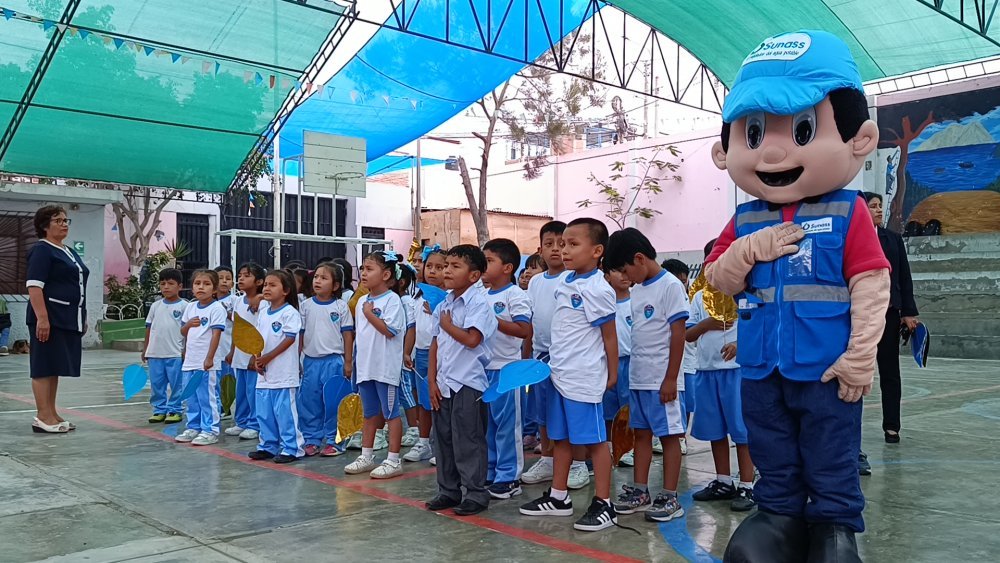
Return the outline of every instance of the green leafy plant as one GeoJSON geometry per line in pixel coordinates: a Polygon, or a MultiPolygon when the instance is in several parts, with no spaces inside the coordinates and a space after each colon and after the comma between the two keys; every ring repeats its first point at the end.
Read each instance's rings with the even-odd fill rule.
{"type": "Polygon", "coordinates": [[[589,177],[589,181],[599,187],[598,192],[605,201],[594,201],[590,198],[576,202],[579,208],[588,208],[599,205],[608,206],[605,216],[612,220],[621,229],[625,229],[628,218],[634,216],[649,220],[662,212],[649,206],[638,205],[640,196],[646,196],[647,202],[662,192],[661,181],[681,181],[682,177],[673,173],[681,167],[678,163],[661,159],[659,155],[668,151],[672,157],[678,157],[681,151],[672,145],[655,146],[651,158],[642,155],[635,157],[628,162],[616,161],[610,165],[611,173],[606,180],[599,179],[592,172],[589,177]],[[624,188],[620,187],[621,182],[627,183],[624,188]],[[637,172],[628,172],[633,169],[637,172]]]}

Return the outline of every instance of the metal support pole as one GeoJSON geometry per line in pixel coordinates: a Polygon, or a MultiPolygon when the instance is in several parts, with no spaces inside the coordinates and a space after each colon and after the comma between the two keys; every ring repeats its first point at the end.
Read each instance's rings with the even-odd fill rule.
{"type": "MultiPolygon", "coordinates": [[[[275,131],[273,143],[273,161],[276,165],[272,178],[273,210],[273,232],[280,234],[284,232],[283,192],[281,178],[281,168],[279,132],[275,131]]],[[[276,269],[281,268],[281,238],[274,238],[272,247],[273,255],[273,264],[276,269]]]]}
{"type": "Polygon", "coordinates": [[[422,166],[421,139],[418,138],[416,144],[416,173],[415,186],[413,230],[414,238],[419,244],[422,240],[421,235],[422,183],[422,166]]]}

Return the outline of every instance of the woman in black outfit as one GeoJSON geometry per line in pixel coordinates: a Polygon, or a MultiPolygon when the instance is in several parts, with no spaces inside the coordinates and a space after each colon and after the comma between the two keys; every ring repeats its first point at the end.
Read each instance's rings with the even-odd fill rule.
{"type": "Polygon", "coordinates": [[[919,323],[917,307],[913,295],[913,285],[904,242],[900,235],[881,226],[883,222],[883,209],[882,196],[869,192],[863,192],[864,197],[877,230],[883,251],[891,266],[891,284],[890,303],[886,315],[885,329],[877,350],[877,360],[881,393],[884,435],[887,443],[899,443],[900,419],[901,383],[899,355],[900,325],[906,325],[912,332],[919,323]]]}
{"type": "Polygon", "coordinates": [[[30,374],[37,412],[32,428],[35,433],[64,433],[75,429],[75,425],[59,416],[55,409],[59,377],[79,377],[81,367],[82,337],[87,331],[86,287],[89,271],[78,254],[63,243],[69,232],[70,222],[63,207],[51,205],[40,208],[35,214],[34,224],[39,240],[27,254],[27,287],[31,305],[27,311],[27,323],[31,340],[30,357],[30,374]]]}

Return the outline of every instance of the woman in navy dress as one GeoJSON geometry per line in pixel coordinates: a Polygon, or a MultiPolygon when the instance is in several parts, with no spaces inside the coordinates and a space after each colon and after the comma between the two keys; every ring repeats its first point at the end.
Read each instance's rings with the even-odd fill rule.
{"type": "Polygon", "coordinates": [[[33,431],[43,433],[64,433],[75,429],[75,425],[59,416],[56,410],[56,396],[60,377],[79,377],[82,352],[82,337],[87,330],[86,287],[89,271],[78,254],[63,244],[69,232],[70,220],[61,206],[50,205],[41,208],[35,213],[34,224],[39,240],[28,253],[27,274],[27,286],[31,305],[27,311],[27,323],[31,340],[30,357],[30,374],[37,413],[32,426],[33,431]]]}

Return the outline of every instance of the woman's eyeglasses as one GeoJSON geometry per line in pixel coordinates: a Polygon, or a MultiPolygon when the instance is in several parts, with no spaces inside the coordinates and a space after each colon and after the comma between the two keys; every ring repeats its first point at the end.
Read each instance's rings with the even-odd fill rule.
{"type": "Polygon", "coordinates": [[[68,218],[56,218],[58,219],[53,219],[52,218],[51,223],[55,224],[60,225],[70,226],[72,220],[68,218]]]}

